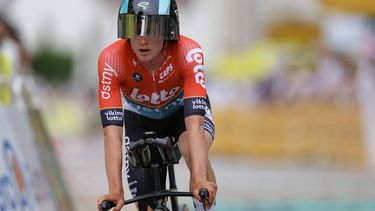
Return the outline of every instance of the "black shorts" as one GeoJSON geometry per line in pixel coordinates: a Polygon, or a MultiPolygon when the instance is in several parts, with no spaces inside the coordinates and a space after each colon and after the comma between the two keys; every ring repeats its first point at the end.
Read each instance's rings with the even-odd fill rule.
{"type": "MultiPolygon", "coordinates": [[[[174,137],[177,141],[179,137],[186,129],[183,109],[181,109],[171,116],[165,119],[151,119],[127,110],[124,111],[125,135],[125,164],[126,176],[131,194],[133,197],[149,193],[155,191],[155,187],[151,170],[152,169],[136,168],[130,165],[128,158],[128,154],[127,150],[130,142],[137,141],[142,138],[142,132],[147,131],[156,131],[159,137],[163,137],[167,136],[174,137]]],[[[205,130],[209,132],[213,139],[214,135],[214,125],[210,114],[205,116],[205,130]]],[[[156,204],[151,200],[144,200],[139,203],[140,211],[147,210],[147,206],[154,208],[156,204]]],[[[166,169],[165,167],[161,173],[161,180],[162,188],[165,188],[166,178],[166,169]]]]}

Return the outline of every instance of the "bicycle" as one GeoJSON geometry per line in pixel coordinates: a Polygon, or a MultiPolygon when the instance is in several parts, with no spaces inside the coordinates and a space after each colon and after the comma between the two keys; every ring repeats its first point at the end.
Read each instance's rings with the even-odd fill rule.
{"type": "MultiPolygon", "coordinates": [[[[179,161],[182,155],[177,143],[173,139],[168,137],[158,139],[156,131],[147,131],[142,134],[143,138],[135,142],[131,142],[128,151],[130,164],[138,168],[151,168],[155,186],[155,191],[147,194],[141,195],[125,201],[123,205],[126,205],[147,199],[153,199],[156,204],[154,211],[170,211],[167,206],[168,196],[170,199],[172,211],[187,211],[189,210],[187,205],[178,203],[177,197],[193,197],[193,192],[183,192],[177,191],[177,187],[175,179],[174,165],[179,163],[179,161]],[[169,177],[169,189],[162,189],[160,179],[160,173],[163,167],[167,166],[167,169],[169,177]],[[161,162],[154,163],[151,156],[151,148],[156,148],[161,158],[161,162]]],[[[116,206],[112,201],[104,201],[100,206],[103,211],[107,211],[116,206]]],[[[199,192],[199,194],[206,210],[206,201],[208,198],[208,190],[202,188],[199,192]]]]}

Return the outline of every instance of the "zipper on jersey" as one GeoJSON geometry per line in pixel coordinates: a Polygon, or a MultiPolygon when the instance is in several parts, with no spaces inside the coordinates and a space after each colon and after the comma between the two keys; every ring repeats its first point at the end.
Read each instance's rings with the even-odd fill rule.
{"type": "MultiPolygon", "coordinates": [[[[160,93],[157,93],[156,84],[155,76],[155,72],[152,72],[152,76],[153,82],[154,94],[155,92],[158,96],[160,93]]],[[[160,105],[161,104],[157,105],[157,107],[159,110],[159,117],[161,114],[161,110],[160,105]]],[[[160,97],[162,96],[159,96],[159,100],[161,103],[161,101],[160,97]]]]}

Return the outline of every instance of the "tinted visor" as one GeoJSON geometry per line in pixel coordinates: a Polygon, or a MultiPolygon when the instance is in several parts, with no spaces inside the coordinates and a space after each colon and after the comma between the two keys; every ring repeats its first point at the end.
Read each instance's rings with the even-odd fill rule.
{"type": "Polygon", "coordinates": [[[170,16],[164,15],[146,15],[124,14],[120,14],[118,24],[118,36],[121,38],[132,38],[138,36],[145,36],[150,38],[168,40],[175,40],[178,35],[178,27],[175,22],[170,16]]]}

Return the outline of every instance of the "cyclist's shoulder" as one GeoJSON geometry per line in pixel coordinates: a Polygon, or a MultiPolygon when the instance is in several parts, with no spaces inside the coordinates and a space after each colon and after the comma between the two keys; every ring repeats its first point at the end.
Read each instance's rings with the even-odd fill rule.
{"type": "Polygon", "coordinates": [[[179,57],[177,58],[182,58],[180,61],[190,62],[190,58],[193,57],[191,56],[198,53],[202,55],[200,56],[203,56],[203,51],[199,43],[196,41],[186,36],[181,35],[180,38],[180,39],[175,45],[174,56],[179,57]]]}
{"type": "Polygon", "coordinates": [[[180,49],[185,50],[190,50],[196,48],[201,48],[200,44],[198,42],[191,38],[183,35],[180,35],[180,39],[177,43],[177,45],[180,49]]]}
{"type": "Polygon", "coordinates": [[[106,47],[102,50],[99,57],[101,58],[106,57],[115,57],[125,53],[128,49],[127,39],[120,39],[113,42],[106,47]]]}

